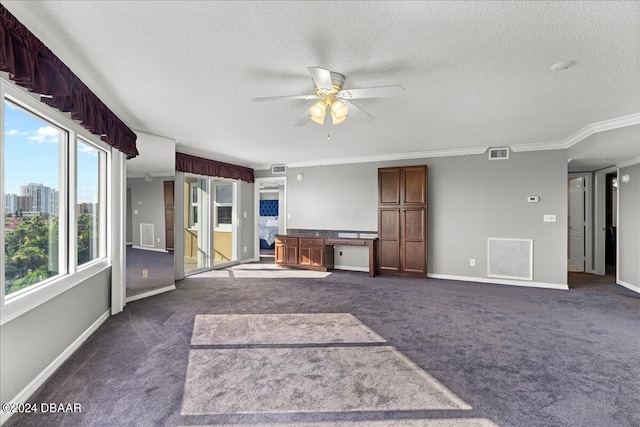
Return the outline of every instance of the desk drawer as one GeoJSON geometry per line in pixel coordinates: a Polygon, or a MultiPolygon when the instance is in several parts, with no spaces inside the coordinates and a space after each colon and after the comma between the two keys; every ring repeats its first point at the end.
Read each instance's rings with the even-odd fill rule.
{"type": "Polygon", "coordinates": [[[324,245],[324,239],[320,238],[301,238],[299,239],[299,243],[300,245],[311,246],[320,246],[324,245]]]}
{"type": "Polygon", "coordinates": [[[298,243],[298,238],[294,237],[276,237],[276,244],[282,244],[293,245],[297,245],[298,243]]]}
{"type": "Polygon", "coordinates": [[[327,245],[334,245],[332,246],[338,245],[359,246],[366,246],[367,244],[366,240],[350,239],[327,239],[326,242],[327,245]]]}

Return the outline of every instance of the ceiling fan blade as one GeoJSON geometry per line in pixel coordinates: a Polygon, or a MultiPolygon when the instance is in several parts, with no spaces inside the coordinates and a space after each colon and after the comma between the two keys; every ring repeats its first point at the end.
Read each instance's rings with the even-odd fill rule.
{"type": "Polygon", "coordinates": [[[305,112],[295,124],[296,125],[293,126],[298,127],[304,126],[311,121],[311,117],[308,108],[305,112]]]}
{"type": "Polygon", "coordinates": [[[300,95],[284,96],[264,97],[254,98],[253,101],[256,102],[267,101],[290,100],[310,100],[319,99],[320,97],[315,94],[310,95],[300,95]]]}
{"type": "Polygon", "coordinates": [[[347,118],[352,118],[358,121],[370,121],[376,119],[374,117],[354,104],[348,101],[344,100],[342,101],[347,105],[348,109],[348,113],[347,118]]]}
{"type": "Polygon", "coordinates": [[[401,86],[395,85],[393,86],[371,87],[367,88],[353,89],[342,90],[336,94],[336,98],[345,99],[380,98],[383,97],[392,97],[404,95],[405,89],[401,86]]]}
{"type": "Polygon", "coordinates": [[[333,84],[330,71],[319,67],[308,67],[308,70],[315,84],[319,89],[323,91],[330,92],[333,90],[333,84]]]}

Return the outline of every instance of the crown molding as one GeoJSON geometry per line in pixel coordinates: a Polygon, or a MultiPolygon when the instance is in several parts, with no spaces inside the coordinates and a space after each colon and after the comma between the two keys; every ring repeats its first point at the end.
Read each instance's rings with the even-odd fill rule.
{"type": "Polygon", "coordinates": [[[640,157],[636,157],[628,160],[626,160],[616,164],[617,167],[620,168],[631,166],[636,164],[640,164],[640,157]]]}
{"type": "Polygon", "coordinates": [[[520,144],[510,145],[509,148],[514,152],[544,151],[551,150],[566,149],[563,141],[558,141],[556,142],[530,143],[531,144],[520,144]]]}
{"type": "Polygon", "coordinates": [[[329,159],[313,161],[286,163],[287,167],[293,168],[302,167],[323,166],[344,164],[365,163],[426,158],[472,155],[484,154],[489,147],[484,145],[483,147],[476,147],[452,149],[436,150],[402,153],[345,158],[329,159]]]}
{"type": "Polygon", "coordinates": [[[629,115],[620,117],[591,124],[586,126],[563,141],[564,148],[567,149],[594,134],[605,131],[612,130],[633,125],[640,124],[640,113],[639,113],[629,115]]]}
{"type": "MultiPolygon", "coordinates": [[[[379,162],[426,158],[484,154],[489,146],[476,147],[436,150],[368,156],[329,159],[301,162],[286,163],[286,166],[291,168],[347,164],[379,162]]],[[[633,114],[599,122],[588,125],[561,141],[508,145],[513,152],[543,151],[567,149],[596,133],[634,125],[640,124],[640,113],[633,114]]],[[[207,157],[213,153],[206,153],[184,148],[178,143],[177,147],[178,151],[188,154],[207,157]]],[[[269,170],[272,165],[259,164],[249,165],[255,170],[269,170]]],[[[238,163],[237,161],[219,159],[231,163],[238,163]]]]}
{"type": "Polygon", "coordinates": [[[640,124],[640,113],[633,114],[596,123],[589,125],[595,133],[635,125],[640,124]]]}
{"type": "Polygon", "coordinates": [[[515,152],[535,151],[539,151],[561,149],[567,149],[594,134],[601,132],[620,128],[640,124],[640,113],[638,113],[595,123],[588,125],[561,141],[541,143],[523,144],[510,145],[511,150],[515,152]]]}

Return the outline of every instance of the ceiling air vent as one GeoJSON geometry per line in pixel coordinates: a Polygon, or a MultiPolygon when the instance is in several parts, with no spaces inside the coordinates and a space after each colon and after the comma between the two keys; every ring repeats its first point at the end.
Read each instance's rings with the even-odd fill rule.
{"type": "Polygon", "coordinates": [[[500,147],[498,148],[490,148],[489,150],[489,154],[488,159],[491,160],[499,160],[508,159],[509,157],[509,148],[507,147],[500,147]]]}
{"type": "Polygon", "coordinates": [[[287,169],[286,166],[287,165],[272,165],[271,170],[272,174],[286,174],[287,169]]]}

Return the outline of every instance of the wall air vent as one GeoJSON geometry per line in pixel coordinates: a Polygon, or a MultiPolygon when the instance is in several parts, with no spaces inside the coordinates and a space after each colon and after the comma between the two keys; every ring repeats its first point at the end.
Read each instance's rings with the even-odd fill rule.
{"type": "Polygon", "coordinates": [[[142,223],[140,225],[140,246],[147,247],[154,247],[154,224],[142,223]]]}
{"type": "Polygon", "coordinates": [[[489,154],[488,159],[491,160],[499,160],[508,159],[509,157],[509,148],[507,147],[500,147],[498,148],[490,148],[489,150],[489,154]]]}
{"type": "Polygon", "coordinates": [[[272,174],[286,174],[287,169],[286,165],[272,165],[271,170],[272,174]]]}
{"type": "Polygon", "coordinates": [[[495,238],[488,238],[488,269],[487,276],[490,277],[512,279],[529,280],[533,280],[533,240],[529,239],[495,238]]]}

